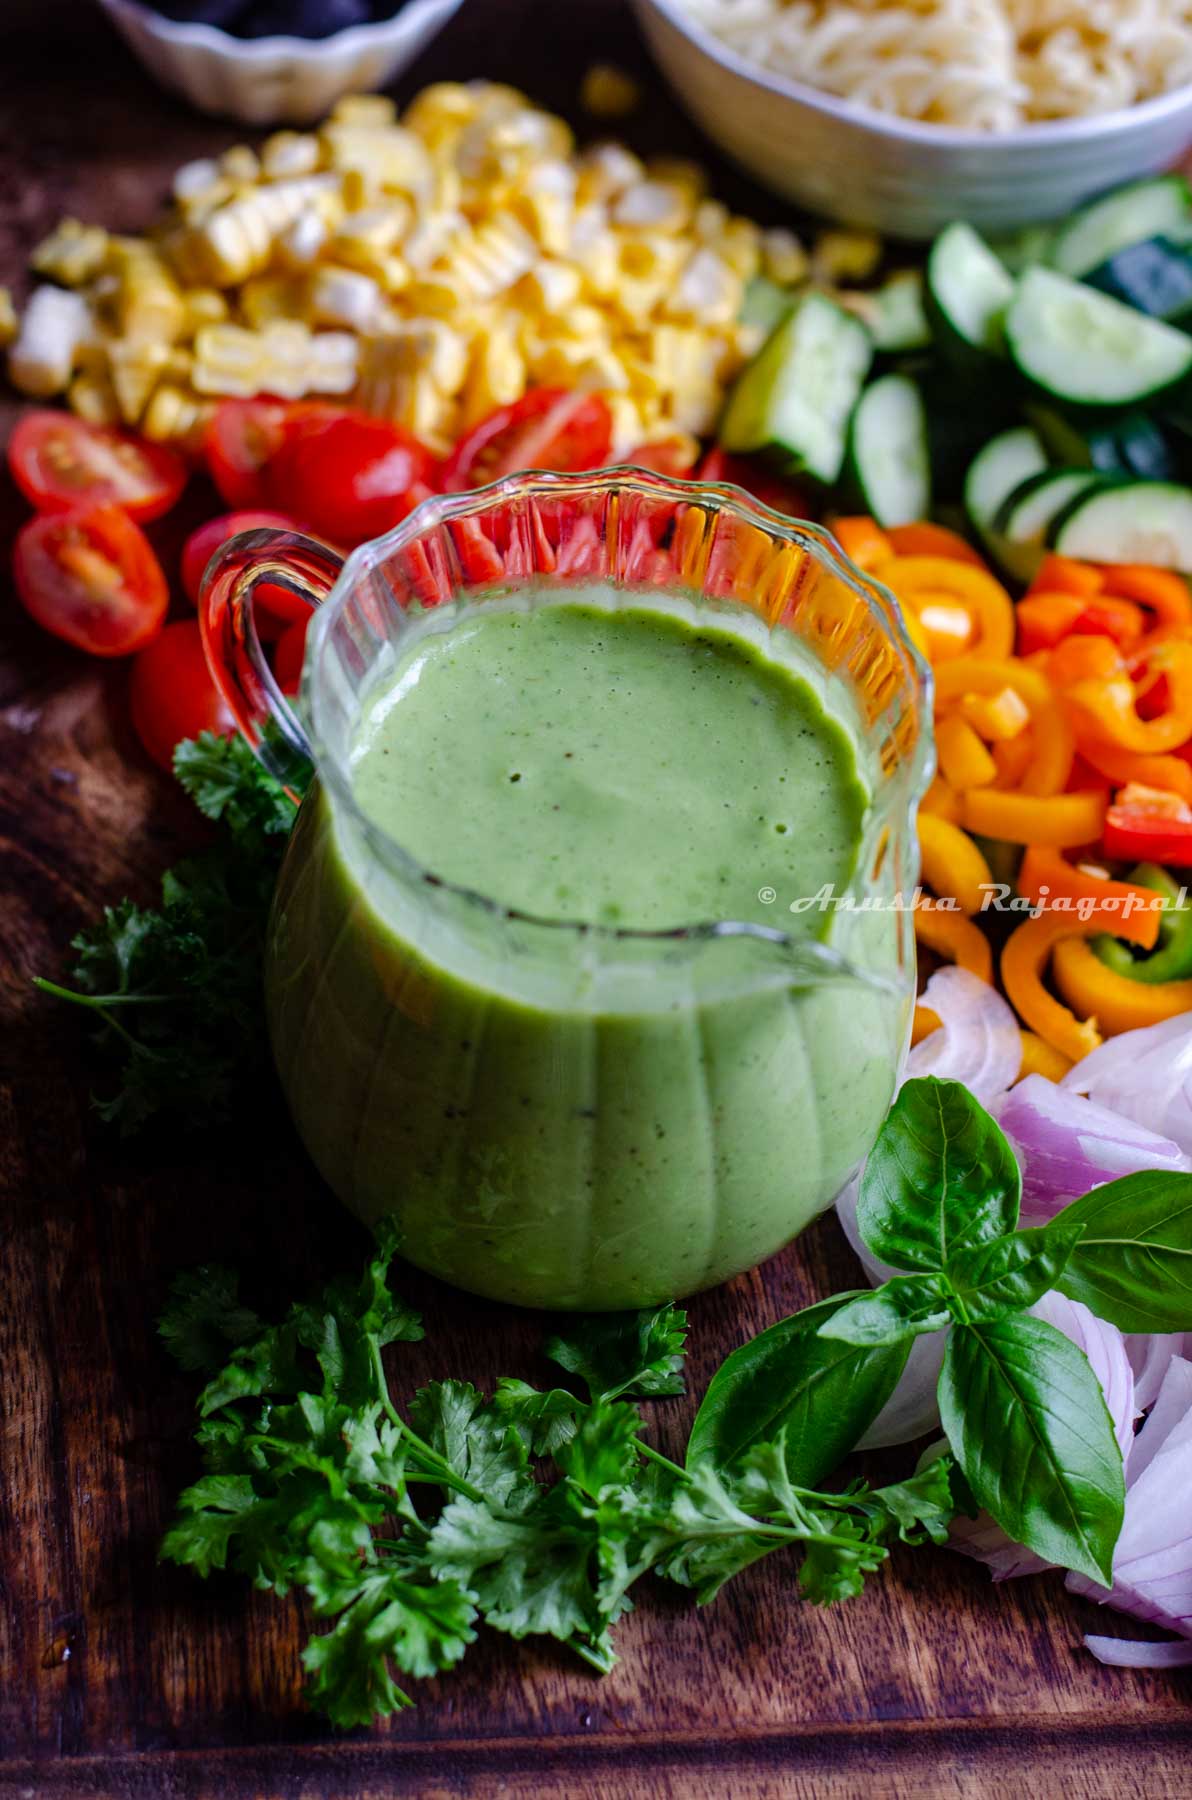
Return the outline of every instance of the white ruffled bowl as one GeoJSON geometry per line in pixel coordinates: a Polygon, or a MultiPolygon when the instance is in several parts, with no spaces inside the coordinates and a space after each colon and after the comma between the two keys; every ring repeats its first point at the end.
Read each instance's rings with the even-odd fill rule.
{"type": "Polygon", "coordinates": [[[161,16],[136,0],[99,0],[144,67],[165,86],[181,94],[201,111],[231,117],[247,125],[312,124],[346,93],[375,90],[387,84],[407,66],[458,9],[463,0],[411,0],[389,20],[350,28],[320,40],[283,36],[244,40],[205,24],[178,22],[161,16]]]}
{"type": "Polygon", "coordinates": [[[678,0],[633,0],[645,35],[669,82],[690,112],[719,147],[775,192],[818,213],[894,236],[925,239],[956,218],[990,232],[1060,218],[1103,189],[1174,165],[1192,143],[1192,87],[1186,86],[1113,113],[1029,125],[1003,135],[961,130],[893,118],[747,63],[693,21],[678,0]]]}

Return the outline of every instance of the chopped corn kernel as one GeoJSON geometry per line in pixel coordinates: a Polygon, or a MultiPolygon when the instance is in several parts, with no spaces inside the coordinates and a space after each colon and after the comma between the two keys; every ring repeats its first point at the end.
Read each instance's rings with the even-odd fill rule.
{"type": "Polygon", "coordinates": [[[595,118],[612,120],[625,117],[638,107],[642,99],[642,91],[639,83],[622,69],[607,63],[596,63],[586,71],[580,89],[580,102],[585,111],[595,118]]]}

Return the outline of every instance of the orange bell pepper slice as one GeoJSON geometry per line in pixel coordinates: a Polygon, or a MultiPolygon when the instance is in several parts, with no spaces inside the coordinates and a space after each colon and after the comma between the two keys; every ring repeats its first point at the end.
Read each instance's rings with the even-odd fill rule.
{"type": "Polygon", "coordinates": [[[1003,789],[1020,789],[1030,767],[1033,756],[1033,732],[1025,731],[1015,738],[996,742],[992,745],[991,752],[997,771],[996,785],[1003,789]]]}
{"type": "Polygon", "coordinates": [[[929,606],[960,605],[973,621],[973,633],[966,654],[1002,658],[1012,654],[1014,642],[1014,608],[1006,589],[983,567],[940,556],[895,557],[873,569],[874,577],[890,588],[904,608],[922,615],[929,606]]]}
{"type": "MultiPolygon", "coordinates": [[[[945,778],[937,772],[934,776],[919,805],[920,815],[927,813],[955,823],[959,822],[961,808],[960,797],[945,778]]],[[[1188,772],[1192,777],[1192,768],[1188,772]]]]}
{"type": "Polygon", "coordinates": [[[872,572],[879,564],[889,561],[894,552],[888,536],[872,517],[862,515],[836,517],[829,522],[829,527],[846,556],[863,571],[872,572]]]}
{"type": "Polygon", "coordinates": [[[1117,787],[1133,783],[1170,792],[1192,804],[1192,766],[1177,754],[1151,755],[1118,750],[1086,739],[1081,752],[1083,758],[1117,787]]]}
{"type": "Polygon", "coordinates": [[[1135,601],[1153,613],[1158,624],[1168,626],[1192,624],[1192,594],[1182,576],[1170,570],[1144,565],[1101,565],[1105,591],[1110,595],[1135,601]]]}
{"type": "Polygon", "coordinates": [[[1108,644],[1108,639],[1070,639],[1052,654],[1052,674],[1063,690],[1064,703],[1080,740],[1107,743],[1115,749],[1146,754],[1164,754],[1180,748],[1192,735],[1192,642],[1169,638],[1143,644],[1132,673],[1123,666],[1113,673],[1089,674],[1068,683],[1056,671],[1055,662],[1080,642],[1108,644]],[[1162,677],[1166,684],[1164,708],[1153,717],[1142,718],[1137,703],[1162,677]]]}
{"type": "Polygon", "coordinates": [[[914,910],[914,927],[917,940],[942,957],[973,974],[990,985],[993,979],[993,959],[989,943],[983,932],[963,913],[921,897],[914,910]]]}
{"type": "Polygon", "coordinates": [[[1075,1011],[1093,1017],[1102,1036],[1114,1036],[1123,1032],[1146,1027],[1192,1011],[1192,978],[1158,983],[1138,982],[1105,965],[1086,942],[1079,938],[1068,938],[1056,944],[1052,970],[1057,988],[1075,1011]]]}
{"type": "Polygon", "coordinates": [[[1018,655],[1027,655],[1053,648],[1069,635],[1085,609],[1087,602],[1083,597],[1060,592],[1032,590],[1016,606],[1016,636],[1018,655]]]}
{"type": "Polygon", "coordinates": [[[1019,868],[1016,885],[1020,894],[1037,904],[1042,900],[1050,902],[1060,899],[1097,905],[1106,915],[1115,908],[1122,912],[1128,904],[1132,913],[1140,906],[1148,910],[1154,905],[1155,891],[1134,883],[1121,881],[1095,874],[1071,862],[1054,846],[1035,843],[1027,846],[1019,868]]]}
{"type": "Polygon", "coordinates": [[[1108,800],[1103,792],[1086,790],[1041,796],[988,788],[973,788],[962,797],[962,822],[965,828],[980,835],[1014,843],[1044,845],[1057,848],[1076,847],[1092,843],[1101,837],[1108,800]]]}
{"type": "Polygon", "coordinates": [[[1000,968],[1003,991],[1026,1025],[1071,1061],[1077,1061],[1103,1042],[1096,1017],[1080,1018],[1049,993],[1043,985],[1043,973],[1055,947],[1064,939],[1082,938],[1108,930],[1151,949],[1158,937],[1159,910],[1134,913],[1128,918],[1096,908],[1083,919],[1074,913],[1051,909],[1026,919],[1010,935],[1002,951],[1000,968]]]}
{"type": "Polygon", "coordinates": [[[958,533],[931,521],[920,521],[886,529],[886,535],[897,557],[928,556],[956,560],[984,570],[987,566],[979,553],[958,533]]]}
{"type": "Polygon", "coordinates": [[[1029,596],[1039,592],[1060,593],[1087,598],[1102,592],[1105,584],[1103,575],[1098,568],[1052,553],[1045,556],[1027,591],[1029,596]]]}
{"type": "Polygon", "coordinates": [[[1101,594],[1087,601],[1073,627],[1076,634],[1104,634],[1126,649],[1138,644],[1147,628],[1148,621],[1141,607],[1132,600],[1101,594]]]}

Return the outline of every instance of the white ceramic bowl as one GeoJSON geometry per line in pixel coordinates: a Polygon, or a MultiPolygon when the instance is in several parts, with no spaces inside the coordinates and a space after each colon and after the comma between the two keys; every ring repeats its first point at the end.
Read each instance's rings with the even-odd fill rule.
{"type": "Polygon", "coordinates": [[[982,230],[996,231],[1062,217],[1086,199],[1123,181],[1173,166],[1192,143],[1192,87],[1185,87],[1112,114],[1027,126],[1006,135],[970,132],[905,121],[870,111],[747,63],[686,17],[677,0],[634,0],[643,30],[670,83],[693,116],[722,149],[772,190],[818,213],[895,236],[925,238],[960,217],[982,230]]]}
{"type": "Polygon", "coordinates": [[[406,67],[458,9],[463,0],[410,0],[391,20],[354,27],[320,40],[281,36],[247,40],[203,24],[180,23],[163,17],[135,0],[99,0],[145,68],[164,85],[182,94],[198,109],[256,126],[315,123],[344,94],[381,88],[406,67]]]}

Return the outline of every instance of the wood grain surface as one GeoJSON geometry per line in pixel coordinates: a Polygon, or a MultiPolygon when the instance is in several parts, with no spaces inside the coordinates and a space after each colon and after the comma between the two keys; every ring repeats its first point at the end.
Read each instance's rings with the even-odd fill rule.
{"type": "MultiPolygon", "coordinates": [[[[1051,1578],[993,1587],[984,1572],[948,1554],[899,1557],[861,1599],[827,1613],[799,1605],[777,1559],[745,1575],[702,1612],[658,1587],[617,1631],[622,1663],[602,1681],[559,1650],[488,1637],[450,1678],[417,1684],[418,1706],[377,1731],[336,1738],[302,1708],[298,1654],[307,1626],[300,1606],[251,1593],[234,1577],[203,1584],[155,1560],[174,1494],[192,1475],[190,1389],[161,1354],[152,1325],[171,1275],[206,1258],[243,1265],[265,1298],[282,1302],[329,1271],[358,1263],[365,1240],[306,1167],[272,1091],[251,1097],[242,1129],[122,1144],[89,1111],[93,1075],[77,1017],[35,997],[29,973],[58,971],[68,938],[107,899],[152,893],[159,869],[198,832],[187,804],[140,756],[125,719],[124,671],[75,657],[36,632],[5,592],[0,602],[0,1172],[5,1197],[0,1342],[0,1795],[198,1797],[383,1795],[786,1796],[1192,1794],[1192,1676],[1104,1670],[1079,1647],[1083,1631],[1105,1619],[1051,1578]]],[[[63,210],[130,229],[149,221],[177,162],[227,143],[229,128],[197,119],[152,90],[82,4],[68,30],[9,42],[0,101],[0,280],[20,285],[26,251],[63,210]]],[[[445,74],[507,78],[573,114],[579,73],[595,55],[640,65],[640,44],[614,0],[473,0],[402,88],[445,74]]],[[[856,1266],[831,1220],[763,1269],[693,1303],[692,1384],[696,1392],[731,1346],[819,1294],[854,1281],[856,1266]]],[[[449,1373],[485,1382],[501,1371],[540,1379],[540,1323],[410,1276],[403,1287],[426,1312],[428,1338],[391,1365],[401,1390],[449,1373]]],[[[657,86],[627,132],[642,145],[703,148],[657,86]]],[[[185,517],[155,535],[171,559],[183,528],[213,506],[196,484],[185,517]]],[[[720,190],[772,218],[776,208],[724,169],[720,190]]],[[[656,1410],[661,1443],[681,1438],[689,1402],[656,1410]]],[[[7,487],[0,503],[0,535],[6,544],[22,515],[7,487]]]]}

